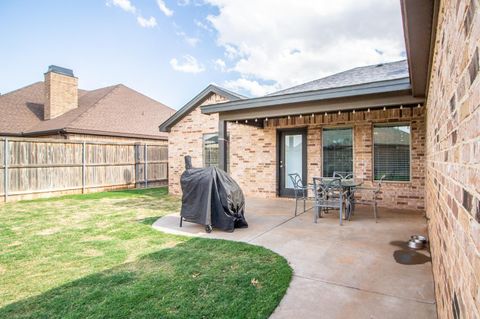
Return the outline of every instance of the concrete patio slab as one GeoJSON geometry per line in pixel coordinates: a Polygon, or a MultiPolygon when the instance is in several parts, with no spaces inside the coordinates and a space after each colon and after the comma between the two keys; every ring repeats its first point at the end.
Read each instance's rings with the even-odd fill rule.
{"type": "Polygon", "coordinates": [[[413,234],[426,234],[426,225],[422,213],[389,209],[380,209],[381,218],[375,224],[370,207],[359,207],[353,219],[339,226],[336,212],[327,215],[314,224],[311,210],[294,218],[293,213],[294,201],[287,199],[267,199],[247,198],[246,205],[246,217],[250,228],[236,230],[232,234],[216,230],[207,235],[202,226],[186,222],[180,229],[178,214],[166,216],[156,221],[152,227],[167,233],[242,241],[266,247],[285,257],[294,269],[294,276],[286,295],[271,318],[288,318],[300,316],[307,318],[436,318],[433,282],[428,250],[419,252],[427,262],[413,265],[398,264],[393,257],[394,251],[404,251],[403,244],[413,234]]]}

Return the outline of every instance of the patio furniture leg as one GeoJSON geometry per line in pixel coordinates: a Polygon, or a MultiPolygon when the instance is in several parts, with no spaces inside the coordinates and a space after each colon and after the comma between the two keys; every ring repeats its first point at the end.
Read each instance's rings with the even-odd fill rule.
{"type": "Polygon", "coordinates": [[[343,217],[343,205],[344,204],[340,205],[340,210],[339,214],[340,218],[339,216],[340,220],[340,226],[344,225],[343,224],[343,219],[342,221],[343,217]]]}
{"type": "Polygon", "coordinates": [[[352,204],[348,201],[347,200],[346,207],[346,218],[349,222],[351,220],[352,210],[352,204]]]}
{"type": "Polygon", "coordinates": [[[297,196],[295,196],[295,216],[297,216],[297,212],[298,200],[297,196]]]}
{"type": "Polygon", "coordinates": [[[375,221],[377,224],[377,204],[375,200],[374,207],[374,215],[375,221]]]}
{"type": "Polygon", "coordinates": [[[303,196],[303,210],[304,208],[303,212],[306,212],[306,199],[307,197],[304,191],[303,196]]]}
{"type": "Polygon", "coordinates": [[[179,226],[182,227],[183,217],[180,217],[180,222],[179,226]]]}
{"type": "Polygon", "coordinates": [[[350,215],[352,216],[354,215],[355,207],[355,194],[353,191],[350,197],[351,198],[350,203],[350,215]]]}
{"type": "Polygon", "coordinates": [[[319,207],[317,206],[315,206],[314,209],[314,223],[317,223],[318,215],[319,211],[319,207]]]}

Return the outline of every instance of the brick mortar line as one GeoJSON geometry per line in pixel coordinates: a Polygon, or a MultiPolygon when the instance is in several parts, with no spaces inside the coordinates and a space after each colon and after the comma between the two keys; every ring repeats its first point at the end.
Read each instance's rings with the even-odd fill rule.
{"type": "Polygon", "coordinates": [[[296,274],[292,276],[304,279],[327,284],[340,287],[348,288],[354,290],[370,293],[379,295],[386,296],[399,299],[412,301],[420,303],[427,304],[435,305],[437,303],[434,301],[430,301],[422,300],[414,298],[410,298],[398,296],[393,295],[376,291],[363,289],[357,287],[346,285],[340,283],[329,281],[324,280],[296,274]]]}

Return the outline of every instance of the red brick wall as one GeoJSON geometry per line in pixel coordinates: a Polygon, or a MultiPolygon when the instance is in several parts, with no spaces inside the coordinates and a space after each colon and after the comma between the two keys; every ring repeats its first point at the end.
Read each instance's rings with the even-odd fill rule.
{"type": "Polygon", "coordinates": [[[432,261],[439,318],[454,318],[454,311],[459,315],[455,318],[480,318],[480,150],[480,87],[479,64],[480,24],[480,4],[477,0],[461,1],[442,1],[439,14],[439,18],[435,42],[435,48],[427,102],[426,167],[426,208],[433,261],[432,261]]]}
{"type": "Polygon", "coordinates": [[[184,156],[189,155],[192,157],[192,163],[194,167],[203,167],[203,134],[210,133],[218,133],[218,114],[210,115],[201,114],[200,105],[213,104],[228,101],[223,97],[216,94],[212,94],[199,105],[172,127],[169,137],[168,145],[169,185],[169,193],[176,195],[181,195],[180,177],[184,170],[184,156]]]}
{"type": "MultiPolygon", "coordinates": [[[[411,180],[407,182],[387,182],[383,183],[380,206],[393,206],[411,209],[424,209],[424,157],[425,125],[423,108],[407,107],[383,110],[359,111],[355,113],[331,114],[327,116],[318,113],[314,118],[310,116],[271,119],[265,123],[264,129],[239,123],[228,123],[228,130],[230,137],[230,173],[242,188],[245,195],[270,198],[277,196],[277,129],[295,127],[307,127],[307,177],[309,182],[313,176],[322,176],[322,141],[321,136],[323,127],[348,126],[353,127],[354,141],[354,175],[364,179],[365,185],[372,185],[373,125],[377,123],[407,123],[411,125],[411,180]]],[[[189,153],[192,157],[194,166],[202,167],[202,134],[218,132],[218,115],[203,115],[198,107],[172,128],[169,138],[169,184],[171,193],[180,194],[179,178],[184,169],[183,156],[189,153]]]]}
{"type": "Polygon", "coordinates": [[[269,129],[261,129],[251,126],[233,123],[229,123],[228,128],[230,135],[230,173],[240,186],[246,195],[267,198],[276,196],[276,130],[271,128],[269,129]]]}
{"type": "MultiPolygon", "coordinates": [[[[424,174],[425,122],[423,108],[409,107],[404,109],[396,108],[384,110],[380,109],[368,111],[346,112],[340,114],[331,113],[326,116],[322,114],[317,114],[313,117],[309,116],[293,116],[268,120],[266,130],[295,127],[307,127],[307,177],[309,181],[315,176],[322,176],[322,128],[327,127],[352,127],[354,142],[354,173],[355,177],[364,179],[364,185],[371,186],[373,177],[373,125],[381,123],[402,123],[411,124],[411,180],[407,182],[384,182],[379,206],[393,206],[410,209],[424,209],[424,174]]],[[[251,179],[248,186],[254,188],[259,180],[251,179]]],[[[277,166],[272,166],[273,175],[277,166]]],[[[275,143],[274,135],[272,135],[273,143],[275,143]]]]}

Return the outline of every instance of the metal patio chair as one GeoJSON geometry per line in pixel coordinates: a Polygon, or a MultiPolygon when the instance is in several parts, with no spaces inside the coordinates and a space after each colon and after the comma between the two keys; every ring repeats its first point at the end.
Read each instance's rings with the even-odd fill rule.
{"type": "Polygon", "coordinates": [[[353,172],[339,171],[334,171],[333,174],[334,179],[336,177],[343,179],[353,179],[353,172]]]}
{"type": "Polygon", "coordinates": [[[378,197],[381,191],[382,182],[386,177],[385,173],[380,179],[375,187],[363,187],[365,186],[356,187],[350,194],[351,198],[347,199],[347,203],[349,203],[350,207],[347,207],[347,211],[348,220],[353,215],[356,204],[362,204],[369,205],[373,206],[375,222],[377,223],[378,213],[377,203],[378,197]],[[359,199],[354,196],[357,192],[361,194],[369,194],[371,198],[363,198],[359,199]]]}
{"type": "Polygon", "coordinates": [[[340,178],[335,180],[330,179],[318,178],[314,177],[313,180],[314,204],[314,222],[317,223],[317,220],[322,212],[330,208],[339,210],[340,225],[342,225],[343,216],[344,196],[343,190],[340,183],[340,178]]]}
{"type": "Polygon", "coordinates": [[[298,200],[303,200],[303,212],[307,211],[306,210],[306,201],[308,197],[308,186],[304,185],[302,179],[298,173],[291,173],[293,174],[288,174],[292,182],[294,187],[295,201],[295,215],[296,217],[297,213],[298,200]]]}

